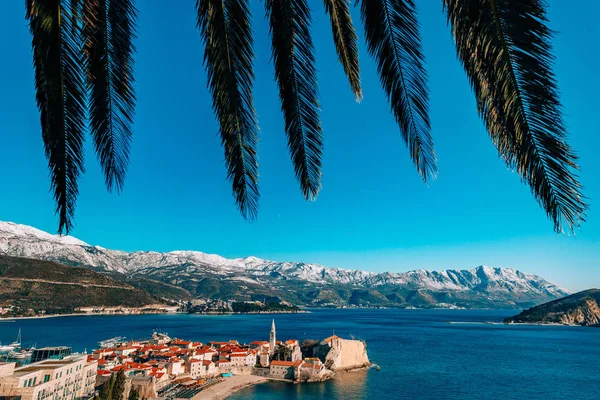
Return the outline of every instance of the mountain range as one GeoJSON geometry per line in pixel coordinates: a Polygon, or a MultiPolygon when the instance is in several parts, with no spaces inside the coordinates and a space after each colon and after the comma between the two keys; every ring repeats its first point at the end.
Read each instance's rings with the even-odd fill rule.
{"type": "Polygon", "coordinates": [[[568,291],[538,276],[509,268],[495,268],[483,266],[467,270],[430,271],[421,269],[402,273],[386,272],[382,273],[326,267],[302,262],[280,262],[251,257],[232,259],[196,251],[179,251],[163,252],[145,251],[127,252],[90,245],[74,237],[53,235],[32,227],[8,222],[0,222],[0,254],[18,257],[50,261],[70,266],[84,267],[108,275],[114,279],[128,283],[155,296],[180,300],[190,300],[196,298],[234,300],[238,301],[255,300],[274,302],[285,301],[302,306],[350,306],[429,307],[501,308],[524,308],[569,295],[568,291]]]}

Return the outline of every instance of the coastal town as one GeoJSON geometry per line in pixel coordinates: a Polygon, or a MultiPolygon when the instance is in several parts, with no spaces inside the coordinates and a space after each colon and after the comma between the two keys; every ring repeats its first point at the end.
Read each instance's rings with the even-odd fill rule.
{"type": "MultiPolygon", "coordinates": [[[[117,376],[123,380],[119,396],[123,399],[139,398],[152,399],[221,399],[246,386],[269,381],[280,381],[292,383],[320,382],[333,377],[337,372],[371,367],[363,341],[344,339],[334,335],[319,341],[277,340],[276,325],[273,319],[267,340],[259,340],[248,343],[240,343],[236,340],[200,342],[182,338],[172,338],[164,333],[154,332],[149,339],[125,341],[121,336],[101,342],[100,347],[89,354],[72,353],[69,347],[63,346],[32,349],[29,363],[18,364],[14,361],[0,361],[0,399],[29,400],[103,399],[102,392],[103,386],[112,385],[117,376]]],[[[111,400],[119,400],[113,396],[111,400]]]]}

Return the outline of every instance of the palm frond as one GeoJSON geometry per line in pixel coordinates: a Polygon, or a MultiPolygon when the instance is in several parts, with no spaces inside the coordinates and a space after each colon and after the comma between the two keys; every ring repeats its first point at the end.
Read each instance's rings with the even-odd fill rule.
{"type": "Polygon", "coordinates": [[[59,233],[68,233],[72,228],[75,207],[78,194],[78,178],[84,171],[84,149],[85,89],[83,84],[81,51],[82,39],[81,31],[75,27],[77,23],[70,12],[62,6],[60,0],[48,0],[42,1],[26,0],[27,18],[30,23],[35,73],[36,97],[41,118],[42,134],[46,156],[48,160],[53,194],[59,219],[59,233]]]}
{"type": "Polygon", "coordinates": [[[581,188],[576,172],[576,155],[567,143],[567,135],[562,115],[558,92],[552,70],[553,60],[551,45],[552,32],[548,29],[544,6],[541,0],[444,0],[444,6],[456,43],[458,56],[466,71],[477,98],[478,110],[496,147],[509,166],[516,169],[524,181],[528,183],[534,195],[552,221],[557,232],[563,232],[563,222],[572,231],[584,221],[587,206],[581,193],[581,188]]]}
{"type": "Polygon", "coordinates": [[[363,97],[360,79],[360,73],[357,41],[357,37],[350,13],[349,0],[323,0],[327,14],[329,14],[332,27],[332,32],[338,58],[343,67],[350,84],[352,90],[358,103],[363,97]]]}
{"type": "Polygon", "coordinates": [[[265,0],[266,13],[269,20],[275,73],[282,105],[289,148],[292,156],[295,172],[305,198],[309,200],[316,198],[321,187],[321,174],[323,141],[319,113],[318,91],[315,67],[314,47],[309,30],[311,21],[310,10],[306,0],[265,0]]]}
{"type": "Polygon", "coordinates": [[[257,153],[258,131],[257,120],[252,99],[252,84],[254,80],[253,65],[254,55],[250,13],[247,0],[198,0],[196,4],[198,13],[198,25],[205,47],[204,62],[208,75],[208,83],[213,99],[213,108],[219,121],[221,138],[225,151],[225,158],[237,205],[245,218],[254,219],[258,211],[259,190],[258,185],[258,160],[257,153]]]}
{"type": "Polygon", "coordinates": [[[429,96],[426,71],[423,66],[424,58],[422,53],[415,6],[412,0],[361,0],[361,16],[365,27],[368,50],[376,61],[381,83],[391,104],[392,111],[399,125],[403,138],[409,149],[411,158],[423,180],[435,177],[437,169],[429,117],[429,96]]]}
{"type": "Polygon", "coordinates": [[[85,37],[86,82],[90,95],[89,101],[91,132],[94,142],[95,149],[104,172],[107,189],[121,191],[123,186],[129,161],[129,153],[132,136],[132,126],[135,103],[135,93],[133,87],[133,55],[135,48],[132,41],[135,37],[135,21],[137,13],[132,0],[87,0],[84,5],[85,37]]]}

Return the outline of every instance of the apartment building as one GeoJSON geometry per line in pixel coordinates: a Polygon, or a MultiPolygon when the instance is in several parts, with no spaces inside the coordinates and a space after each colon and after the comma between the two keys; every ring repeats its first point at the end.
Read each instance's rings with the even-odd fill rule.
{"type": "Polygon", "coordinates": [[[0,377],[0,396],[20,396],[22,400],[71,400],[93,394],[96,380],[97,365],[96,361],[88,362],[86,355],[71,355],[60,360],[54,359],[49,359],[36,363],[17,368],[15,363],[4,364],[0,377]]]}

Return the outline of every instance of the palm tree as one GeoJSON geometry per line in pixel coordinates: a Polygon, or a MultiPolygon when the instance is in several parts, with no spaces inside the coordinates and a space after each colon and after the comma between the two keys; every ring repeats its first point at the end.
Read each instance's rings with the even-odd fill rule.
{"type": "MultiPolygon", "coordinates": [[[[83,171],[83,142],[87,119],[97,155],[103,169],[108,190],[122,190],[126,174],[135,102],[133,67],[136,9],[132,0],[26,0],[26,11],[32,37],[37,102],[40,112],[42,132],[59,222],[59,231],[68,233],[72,226],[78,189],[78,179],[83,171]]],[[[479,113],[496,148],[508,166],[518,172],[559,232],[565,227],[572,232],[584,220],[587,207],[578,181],[576,155],[567,143],[560,102],[552,68],[551,32],[548,28],[543,0],[441,0],[455,40],[458,57],[464,68],[476,97],[479,113]]],[[[249,0],[196,0],[197,23],[204,46],[204,63],[236,205],[246,219],[254,219],[257,214],[259,201],[257,146],[258,126],[252,97],[254,52],[249,0]]],[[[376,62],[381,83],[413,163],[424,182],[436,177],[436,162],[429,117],[429,97],[416,8],[413,0],[358,0],[368,51],[376,62]]],[[[314,49],[310,33],[311,11],[307,0],[264,0],[266,15],[269,21],[273,61],[290,153],[297,179],[306,200],[316,199],[321,187],[322,141],[314,49]]],[[[323,0],[325,12],[329,15],[337,55],[357,102],[362,98],[357,40],[348,0],[323,0]]]]}

